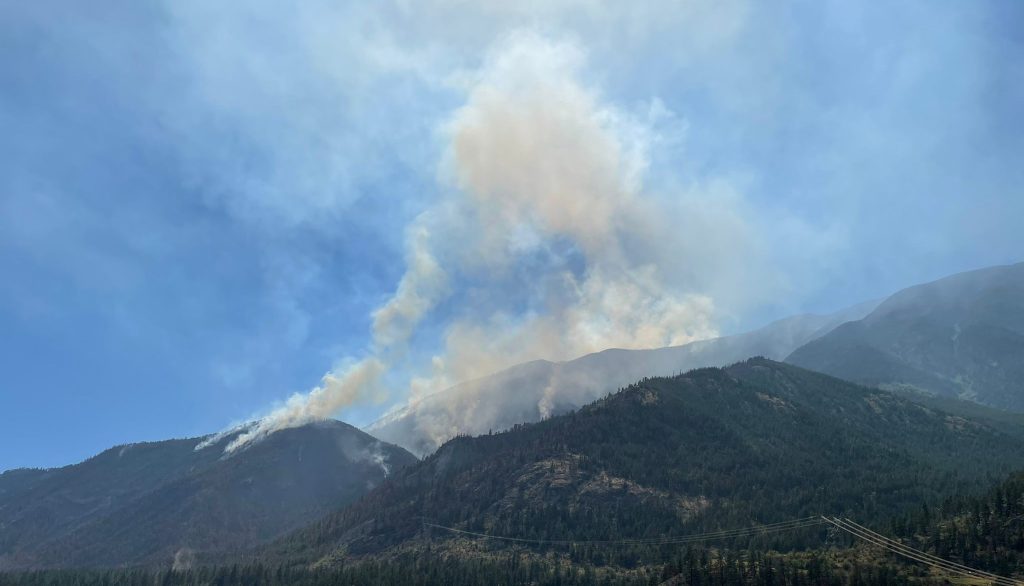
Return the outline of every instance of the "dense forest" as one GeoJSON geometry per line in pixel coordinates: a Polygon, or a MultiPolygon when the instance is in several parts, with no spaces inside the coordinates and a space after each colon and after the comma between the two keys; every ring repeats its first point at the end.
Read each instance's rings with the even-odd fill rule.
{"type": "Polygon", "coordinates": [[[133,569],[0,573],[0,586],[56,584],[502,584],[715,585],[738,584],[942,584],[946,578],[822,524],[809,522],[777,531],[753,530],[695,542],[671,542],[671,538],[731,529],[765,528],[765,524],[826,514],[848,516],[929,553],[1004,575],[1024,574],[1024,474],[999,482],[1024,466],[1024,439],[1018,426],[986,419],[983,412],[954,414],[892,393],[863,387],[767,359],[752,359],[725,369],[701,369],[673,377],[646,379],[575,412],[481,437],[456,437],[427,459],[407,466],[357,502],[271,544],[241,555],[201,551],[188,564],[150,564],[133,569]],[[487,539],[464,531],[514,540],[487,539]]]}
{"type": "Polygon", "coordinates": [[[900,565],[837,561],[837,555],[817,552],[785,555],[746,551],[683,549],[665,564],[639,568],[631,571],[594,568],[587,565],[573,565],[563,558],[530,559],[514,554],[506,554],[496,558],[456,559],[438,557],[428,554],[319,570],[286,566],[238,565],[179,570],[44,571],[0,576],[0,586],[70,586],[239,585],[298,586],[345,585],[359,586],[422,585],[473,586],[479,585],[626,586],[669,585],[720,586],[745,584],[772,586],[850,585],[859,586],[949,583],[937,576],[930,576],[915,568],[905,568],[900,565]]]}
{"type": "MultiPolygon", "coordinates": [[[[987,487],[1024,464],[1024,444],[1019,436],[1006,435],[985,423],[924,407],[890,393],[863,388],[830,377],[763,359],[754,359],[726,369],[702,369],[674,377],[648,379],[573,413],[488,436],[456,438],[421,463],[410,467],[354,505],[293,534],[262,553],[264,559],[298,559],[328,563],[415,549],[428,536],[422,521],[469,531],[528,539],[595,540],[638,539],[736,528],[818,514],[845,514],[867,523],[879,523],[928,503],[987,487]]],[[[730,547],[792,549],[820,544],[824,530],[811,528],[784,534],[738,540],[730,547]]],[[[605,564],[606,553],[596,552],[592,564],[605,564]]]]}
{"type": "Polygon", "coordinates": [[[1024,473],[1019,473],[980,496],[950,498],[937,506],[923,505],[916,511],[896,518],[891,524],[892,533],[901,536],[911,545],[940,557],[1003,575],[1024,574],[1024,473]]]}

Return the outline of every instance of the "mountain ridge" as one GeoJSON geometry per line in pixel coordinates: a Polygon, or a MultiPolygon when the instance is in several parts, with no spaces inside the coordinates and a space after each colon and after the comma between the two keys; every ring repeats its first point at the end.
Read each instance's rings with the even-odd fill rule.
{"type": "MultiPolygon", "coordinates": [[[[356,503],[292,534],[261,554],[325,565],[418,551],[423,545],[422,517],[438,524],[474,532],[541,539],[610,539],[639,538],[722,529],[828,512],[846,512],[870,519],[882,519],[931,499],[981,486],[984,478],[999,478],[1024,463],[1024,428],[1010,435],[980,420],[957,416],[914,403],[904,396],[861,386],[793,366],[757,358],[725,368],[700,368],[675,377],[650,377],[573,412],[491,434],[455,437],[426,459],[410,467],[356,503]]],[[[462,541],[433,538],[431,549],[456,554],[462,541]]]]}
{"type": "Polygon", "coordinates": [[[514,365],[493,374],[461,383],[423,398],[383,417],[364,429],[378,437],[400,445],[421,456],[431,453],[446,439],[462,433],[479,434],[508,428],[518,423],[534,421],[579,407],[646,376],[667,376],[706,366],[724,366],[756,355],[781,360],[799,346],[844,322],[868,314],[878,302],[869,301],[829,314],[801,314],[777,320],[750,332],[695,342],[680,346],[640,350],[611,348],[565,361],[535,360],[514,365]]]}
{"type": "Polygon", "coordinates": [[[178,553],[196,550],[245,548],[273,538],[357,498],[397,470],[417,460],[403,449],[380,441],[349,425],[333,419],[283,431],[228,457],[221,452],[230,434],[205,449],[196,449],[213,436],[120,445],[73,465],[39,473],[29,490],[12,491],[0,498],[0,570],[32,567],[105,566],[128,564],[170,563],[178,553]]]}
{"type": "Polygon", "coordinates": [[[998,408],[1024,413],[1024,262],[964,272],[902,290],[892,295],[862,319],[848,322],[796,349],[786,358],[787,362],[864,384],[886,388],[912,390],[948,397],[967,399],[998,408]]]}

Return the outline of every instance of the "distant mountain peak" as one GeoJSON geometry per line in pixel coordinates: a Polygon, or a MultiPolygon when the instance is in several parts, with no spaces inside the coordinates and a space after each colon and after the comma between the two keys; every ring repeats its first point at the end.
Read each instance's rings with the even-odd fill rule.
{"type": "Polygon", "coordinates": [[[965,399],[1005,409],[1024,411],[1024,262],[965,272],[905,289],[891,296],[862,319],[847,323],[795,350],[786,360],[795,364],[868,385],[965,399]]]}

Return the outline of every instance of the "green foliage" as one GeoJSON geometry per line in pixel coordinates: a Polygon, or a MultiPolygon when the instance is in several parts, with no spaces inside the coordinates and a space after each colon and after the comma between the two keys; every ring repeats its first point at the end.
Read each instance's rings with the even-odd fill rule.
{"type": "Polygon", "coordinates": [[[0,495],[0,569],[79,566],[96,567],[130,564],[170,564],[179,550],[234,551],[270,541],[360,497],[386,477],[374,456],[382,456],[396,470],[418,460],[400,447],[382,443],[343,422],[331,421],[285,430],[231,457],[223,457],[223,444],[196,451],[200,438],[128,445],[110,449],[78,465],[48,471],[18,471],[0,476],[0,488],[10,488],[0,495]]]}
{"type": "Polygon", "coordinates": [[[912,546],[946,559],[1002,575],[1024,574],[1024,473],[1020,473],[993,488],[983,495],[951,498],[936,507],[923,506],[892,521],[891,528],[893,533],[902,537],[912,546]]]}
{"type": "MultiPolygon", "coordinates": [[[[173,572],[166,561],[146,568],[0,574],[0,585],[321,584],[524,584],[691,585],[940,584],[942,579],[821,527],[681,546],[586,542],[687,535],[823,514],[844,515],[902,536],[918,547],[990,571],[1019,574],[1024,544],[1024,476],[1018,476],[983,495],[971,497],[1024,464],[1021,429],[1009,422],[951,414],[887,393],[764,359],[753,359],[725,369],[700,369],[677,377],[645,379],[576,412],[476,438],[456,437],[427,459],[409,465],[359,501],[242,558],[233,551],[203,551],[193,568],[173,572]],[[575,542],[541,545],[477,539],[426,526],[425,521],[485,534],[575,542]]],[[[111,556],[109,541],[94,544],[111,556]]],[[[148,530],[144,522],[125,534],[148,530]]]]}
{"type": "MultiPolygon", "coordinates": [[[[315,570],[284,565],[272,566],[259,564],[206,567],[181,571],[112,570],[108,571],[53,571],[0,575],[0,586],[176,586],[215,585],[219,586],[264,585],[324,586],[328,585],[389,586],[398,584],[412,586],[442,585],[447,586],[505,585],[558,586],[645,586],[665,583],[698,586],[761,585],[765,586],[896,585],[909,583],[906,576],[888,567],[852,564],[839,569],[822,553],[809,553],[798,557],[767,553],[682,549],[667,564],[631,571],[607,571],[569,563],[562,559],[528,559],[514,554],[485,559],[462,560],[428,555],[404,556],[383,562],[368,562],[315,570]]],[[[915,584],[939,583],[918,579],[915,584]]]]}
{"type": "MultiPolygon", "coordinates": [[[[408,469],[358,503],[296,533],[263,553],[270,559],[326,560],[330,563],[396,551],[427,541],[452,551],[460,546],[448,533],[425,529],[423,521],[489,534],[551,540],[611,540],[684,535],[819,514],[843,514],[874,523],[930,501],[979,489],[1024,463],[1022,442],[979,421],[948,415],[885,392],[867,389],[816,373],[762,359],[754,359],[726,369],[700,369],[677,377],[648,379],[573,413],[488,436],[455,438],[430,457],[408,469]]],[[[822,543],[824,529],[806,529],[726,543],[734,547],[786,550],[822,543]]],[[[579,553],[589,563],[634,566],[663,561],[661,551],[595,548],[579,553]]]]}

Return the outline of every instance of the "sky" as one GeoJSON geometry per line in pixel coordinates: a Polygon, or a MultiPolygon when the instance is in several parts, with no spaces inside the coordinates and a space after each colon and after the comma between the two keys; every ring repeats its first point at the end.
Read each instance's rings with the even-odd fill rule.
{"type": "Polygon", "coordinates": [[[1024,4],[1017,2],[645,2],[342,2],[66,2],[47,0],[0,6],[0,469],[70,465],[115,444],[206,434],[269,413],[252,437],[326,414],[363,426],[403,401],[526,359],[565,359],[607,347],[656,347],[749,329],[796,312],[828,312],[963,270],[1024,260],[1024,4]]]}

